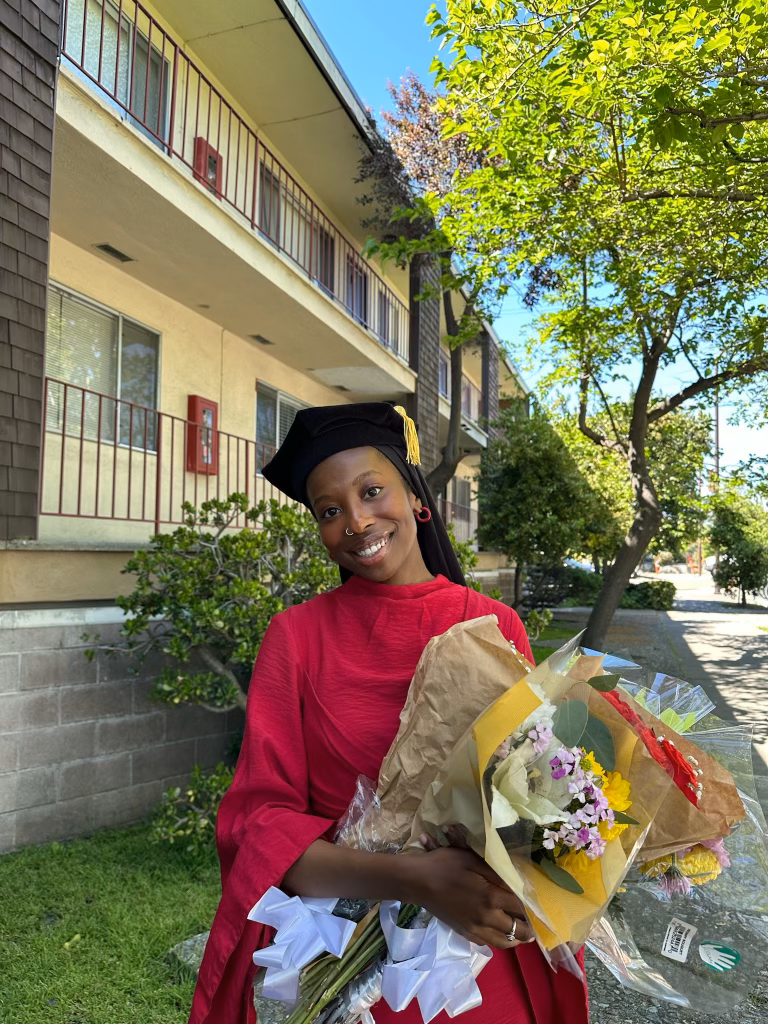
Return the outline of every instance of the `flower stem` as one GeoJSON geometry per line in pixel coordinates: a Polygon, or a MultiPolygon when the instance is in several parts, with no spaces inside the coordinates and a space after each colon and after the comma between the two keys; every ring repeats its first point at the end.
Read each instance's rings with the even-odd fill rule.
{"type": "MultiPolygon", "coordinates": [[[[321,964],[311,965],[308,973],[309,989],[305,990],[301,1003],[294,1010],[284,1024],[311,1024],[318,1016],[352,980],[379,959],[386,949],[386,941],[378,917],[374,917],[356,941],[339,960],[326,964],[324,970],[320,970],[321,964]]],[[[398,926],[405,927],[415,916],[420,908],[413,905],[406,905],[401,908],[398,918],[398,926]]]]}

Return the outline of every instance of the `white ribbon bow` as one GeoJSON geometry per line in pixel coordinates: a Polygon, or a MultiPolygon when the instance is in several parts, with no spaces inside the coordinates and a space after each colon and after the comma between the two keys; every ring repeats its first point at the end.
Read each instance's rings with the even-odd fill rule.
{"type": "Polygon", "coordinates": [[[435,917],[431,919],[426,929],[403,929],[396,924],[400,903],[389,901],[380,905],[380,920],[392,962],[383,967],[382,996],[394,1012],[402,1012],[416,995],[424,1024],[428,1024],[442,1009],[452,1018],[480,1005],[483,1000],[475,979],[491,959],[492,951],[486,946],[479,946],[468,941],[435,917]]]}
{"type": "Polygon", "coordinates": [[[354,922],[331,916],[338,899],[329,899],[289,897],[278,888],[270,887],[248,914],[248,919],[268,926],[276,930],[273,944],[253,953],[253,963],[267,969],[263,986],[263,997],[293,1004],[298,1000],[301,969],[321,954],[327,952],[337,957],[342,957],[356,927],[354,922]]]}

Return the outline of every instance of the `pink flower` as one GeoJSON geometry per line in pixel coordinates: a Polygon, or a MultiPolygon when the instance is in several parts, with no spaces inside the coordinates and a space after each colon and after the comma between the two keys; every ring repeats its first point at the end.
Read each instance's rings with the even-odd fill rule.
{"type": "Polygon", "coordinates": [[[658,879],[659,886],[666,896],[670,897],[676,895],[688,895],[691,890],[691,883],[688,878],[678,871],[668,871],[658,879]]]}
{"type": "Polygon", "coordinates": [[[721,868],[727,868],[731,866],[729,855],[724,846],[723,838],[717,839],[705,840],[698,844],[712,852],[716,856],[721,868]]]}
{"type": "Polygon", "coordinates": [[[528,731],[528,736],[533,742],[534,753],[538,756],[544,753],[552,740],[553,734],[551,727],[543,723],[537,723],[532,730],[528,731]]]}

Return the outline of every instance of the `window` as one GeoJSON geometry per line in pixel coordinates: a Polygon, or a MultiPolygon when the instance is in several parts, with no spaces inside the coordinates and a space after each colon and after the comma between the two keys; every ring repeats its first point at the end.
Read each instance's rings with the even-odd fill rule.
{"type": "Polygon", "coordinates": [[[258,225],[261,232],[277,245],[281,245],[281,192],[278,177],[262,161],[260,165],[259,184],[259,216],[258,225]]]}
{"type": "Polygon", "coordinates": [[[439,353],[438,374],[438,386],[439,394],[446,398],[449,397],[450,365],[448,355],[441,349],[439,353]]]}
{"type": "Polygon", "coordinates": [[[316,223],[313,229],[314,250],[313,255],[313,270],[317,283],[331,294],[335,294],[335,239],[332,234],[321,225],[316,223]]]}
{"type": "Polygon", "coordinates": [[[95,80],[117,104],[121,114],[128,113],[130,122],[158,146],[167,140],[167,130],[169,91],[169,62],[155,43],[165,47],[165,35],[146,18],[146,34],[124,14],[117,5],[105,0],[68,0],[64,52],[69,59],[68,66],[78,72],[85,72],[87,80],[95,80]]]}
{"type": "Polygon", "coordinates": [[[130,447],[155,451],[157,434],[157,399],[160,338],[158,334],[128,318],[80,298],[55,285],[49,287],[46,344],[46,374],[54,379],[48,390],[46,420],[49,429],[109,443],[115,440],[130,447]],[[66,388],[55,381],[73,386],[66,388]]]}
{"type": "Polygon", "coordinates": [[[307,406],[295,399],[259,381],[256,390],[256,422],[257,472],[272,457],[275,448],[282,444],[292,424],[297,412],[307,406]]]}
{"type": "Polygon", "coordinates": [[[368,289],[369,279],[363,264],[352,255],[347,255],[347,284],[346,305],[353,317],[366,326],[368,325],[368,289]]]}
{"type": "Polygon", "coordinates": [[[399,344],[399,324],[398,307],[393,297],[382,286],[379,290],[379,314],[378,335],[382,342],[397,352],[399,344]]]}
{"type": "Polygon", "coordinates": [[[471,489],[471,482],[464,478],[454,477],[451,482],[451,500],[453,504],[453,516],[455,519],[468,521],[470,517],[471,489]]]}

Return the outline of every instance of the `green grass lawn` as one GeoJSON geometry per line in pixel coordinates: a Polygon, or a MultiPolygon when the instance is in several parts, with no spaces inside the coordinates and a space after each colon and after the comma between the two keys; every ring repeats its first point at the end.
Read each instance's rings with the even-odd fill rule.
{"type": "Polygon", "coordinates": [[[0,1023],[9,1024],[185,1024],[194,987],[190,972],[172,971],[163,958],[172,945],[208,928],[219,897],[218,870],[214,852],[202,860],[173,847],[151,845],[146,825],[100,833],[89,839],[29,849],[0,858],[0,1023]]]}
{"type": "Polygon", "coordinates": [[[569,639],[574,635],[573,629],[566,628],[549,624],[535,641],[531,641],[532,652],[537,665],[543,661],[556,651],[569,639]]]}

